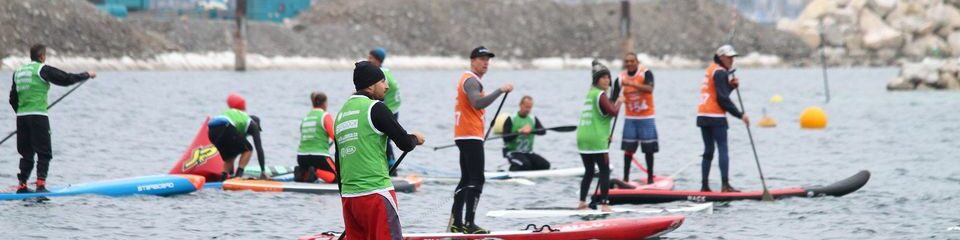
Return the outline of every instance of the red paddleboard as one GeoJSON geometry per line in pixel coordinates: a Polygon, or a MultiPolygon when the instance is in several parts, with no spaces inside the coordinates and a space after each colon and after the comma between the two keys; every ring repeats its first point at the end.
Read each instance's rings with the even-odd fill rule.
{"type": "MultiPolygon", "coordinates": [[[[645,239],[660,236],[676,229],[683,223],[685,217],[679,215],[675,216],[669,216],[642,218],[625,218],[577,222],[553,226],[529,226],[525,229],[517,231],[495,231],[488,234],[436,233],[403,234],[403,239],[408,240],[457,239],[487,239],[510,240],[577,240],[588,239],[611,240],[624,240],[645,239]]],[[[299,237],[300,240],[333,240],[338,239],[340,233],[328,232],[310,236],[299,237]]]]}
{"type": "Polygon", "coordinates": [[[208,128],[207,124],[210,118],[206,118],[193,141],[170,171],[169,174],[190,174],[199,175],[205,177],[207,182],[214,182],[221,181],[221,173],[223,170],[223,161],[217,149],[208,138],[208,128]]]}

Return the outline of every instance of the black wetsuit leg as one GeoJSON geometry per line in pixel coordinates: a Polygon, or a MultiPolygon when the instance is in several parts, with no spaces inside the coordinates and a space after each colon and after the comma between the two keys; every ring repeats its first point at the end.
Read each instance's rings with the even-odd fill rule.
{"type": "Polygon", "coordinates": [[[610,184],[609,185],[610,174],[609,161],[607,153],[600,153],[596,154],[580,154],[586,171],[585,172],[584,178],[581,182],[580,200],[585,201],[591,184],[594,173],[594,164],[599,168],[599,180],[600,203],[604,204],[608,202],[607,198],[610,184]]]}
{"type": "Polygon", "coordinates": [[[38,180],[45,180],[47,176],[50,161],[52,156],[49,121],[48,116],[38,115],[17,116],[17,148],[18,152],[21,156],[19,163],[19,169],[18,180],[22,183],[27,182],[33,170],[34,164],[34,155],[37,155],[36,167],[38,180]]]}
{"type": "Polygon", "coordinates": [[[452,212],[454,219],[454,224],[459,225],[474,225],[475,214],[476,210],[485,180],[484,173],[484,154],[483,141],[479,140],[455,140],[456,144],[460,151],[460,159],[461,177],[454,194],[454,200],[452,212]],[[461,216],[464,216],[463,221],[461,221],[461,216]],[[466,214],[463,213],[465,207],[466,214]]]}

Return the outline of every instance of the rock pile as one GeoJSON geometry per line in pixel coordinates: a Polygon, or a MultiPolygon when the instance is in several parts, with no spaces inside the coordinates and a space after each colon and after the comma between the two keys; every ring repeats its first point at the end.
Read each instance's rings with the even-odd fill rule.
{"type": "Polygon", "coordinates": [[[947,59],[949,60],[931,58],[927,58],[919,62],[906,62],[902,63],[899,77],[890,81],[887,85],[887,90],[931,90],[935,89],[956,90],[960,90],[960,59],[947,59]]]}
{"type": "Polygon", "coordinates": [[[13,0],[0,2],[0,47],[10,55],[28,56],[29,46],[39,43],[47,45],[53,54],[93,57],[119,57],[123,56],[140,57],[162,52],[164,48],[163,42],[136,27],[124,23],[98,10],[91,4],[86,1],[13,0]]]}
{"type": "Polygon", "coordinates": [[[891,65],[901,59],[914,60],[930,57],[960,56],[960,0],[813,0],[796,20],[785,19],[778,22],[777,28],[797,35],[811,48],[818,48],[822,43],[825,47],[825,53],[833,64],[849,65],[867,63],[871,65],[891,65]]]}
{"type": "MultiPolygon", "coordinates": [[[[334,46],[326,54],[337,56],[353,56],[374,46],[382,46],[402,55],[462,56],[475,46],[482,44],[498,52],[498,56],[524,59],[550,57],[618,57],[620,5],[617,1],[575,1],[514,0],[492,1],[456,0],[439,1],[433,0],[329,0],[320,2],[298,18],[299,28],[313,43],[334,46]]],[[[672,55],[696,59],[708,59],[717,46],[724,43],[731,29],[732,9],[714,0],[657,0],[632,3],[632,31],[637,51],[656,56],[672,55]]],[[[737,15],[738,25],[733,44],[743,53],[756,52],[776,55],[788,61],[810,57],[810,48],[797,38],[768,26],[762,26],[737,15]]]]}

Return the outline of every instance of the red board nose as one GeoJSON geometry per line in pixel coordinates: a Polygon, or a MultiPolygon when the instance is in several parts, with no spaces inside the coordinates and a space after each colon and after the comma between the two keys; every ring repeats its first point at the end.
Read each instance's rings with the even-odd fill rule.
{"type": "Polygon", "coordinates": [[[188,174],[174,174],[172,175],[183,177],[185,178],[194,185],[195,189],[196,190],[201,190],[206,181],[205,177],[196,175],[188,174]]]}

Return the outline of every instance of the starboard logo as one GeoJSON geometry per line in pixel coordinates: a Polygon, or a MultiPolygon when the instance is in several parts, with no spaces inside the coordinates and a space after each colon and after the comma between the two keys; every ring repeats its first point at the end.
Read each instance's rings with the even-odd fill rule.
{"type": "Polygon", "coordinates": [[[160,190],[165,189],[174,188],[174,183],[170,182],[165,183],[153,184],[147,185],[143,185],[137,186],[137,191],[139,192],[155,190],[160,190]]]}
{"type": "Polygon", "coordinates": [[[206,146],[202,146],[194,149],[191,155],[190,159],[184,162],[182,167],[182,171],[186,172],[186,171],[195,167],[204,164],[208,160],[219,153],[216,147],[212,145],[208,145],[206,146]]]}

